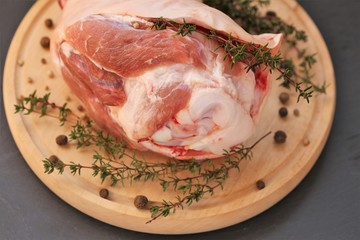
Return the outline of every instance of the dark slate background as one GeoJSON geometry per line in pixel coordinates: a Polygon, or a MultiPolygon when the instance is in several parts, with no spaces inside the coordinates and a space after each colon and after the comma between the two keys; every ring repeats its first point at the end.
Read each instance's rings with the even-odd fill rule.
{"type": "MultiPolygon", "coordinates": [[[[284,199],[267,211],[247,221],[225,229],[201,234],[182,236],[161,236],[138,233],[113,227],[93,219],[71,207],[56,196],[40,182],[27,165],[20,154],[10,134],[3,109],[3,100],[1,96],[0,128],[0,239],[150,239],[270,239],[355,239],[360,239],[360,108],[360,79],[359,75],[360,65],[360,48],[358,43],[360,38],[360,0],[299,0],[300,4],[306,9],[320,29],[327,43],[333,59],[337,80],[337,105],[335,119],[330,137],[322,154],[315,166],[299,186],[284,199]]],[[[8,48],[14,33],[22,18],[35,1],[32,0],[0,0],[0,34],[1,80],[3,75],[3,68],[8,48]]]]}

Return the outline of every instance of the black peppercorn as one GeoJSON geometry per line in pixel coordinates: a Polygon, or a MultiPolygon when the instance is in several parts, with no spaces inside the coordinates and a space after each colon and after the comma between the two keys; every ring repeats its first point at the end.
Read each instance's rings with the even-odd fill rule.
{"type": "Polygon", "coordinates": [[[272,11],[267,11],[266,14],[267,17],[276,17],[277,16],[276,12],[272,11]]]}
{"type": "Polygon", "coordinates": [[[256,186],[259,190],[264,189],[266,185],[265,184],[263,180],[259,180],[256,182],[256,186]]]}
{"type": "Polygon", "coordinates": [[[283,107],[279,109],[279,114],[281,118],[285,118],[288,114],[288,112],[287,108],[283,107]]]}
{"type": "Polygon", "coordinates": [[[147,197],[142,195],[139,195],[135,197],[134,202],[135,207],[139,209],[143,209],[147,206],[148,202],[148,198],[147,197]]]}
{"type": "Polygon", "coordinates": [[[57,156],[53,155],[52,154],[49,158],[49,161],[55,165],[55,163],[56,165],[59,160],[59,158],[57,156]]]}
{"type": "Polygon", "coordinates": [[[285,104],[289,101],[290,97],[288,93],[284,92],[279,95],[279,99],[282,104],[285,104]]]}
{"type": "Polygon", "coordinates": [[[56,143],[61,146],[66,145],[68,143],[68,139],[66,135],[59,135],[56,139],[56,143]]]}
{"type": "Polygon", "coordinates": [[[44,58],[42,58],[41,61],[42,64],[47,64],[47,60],[44,58]]]}
{"type": "Polygon", "coordinates": [[[303,144],[304,146],[308,146],[310,144],[310,140],[308,138],[304,138],[306,139],[303,139],[303,144]]]}
{"type": "Polygon", "coordinates": [[[281,144],[285,143],[287,136],[285,132],[280,130],[280,131],[275,132],[274,137],[274,139],[276,143],[281,144]]]}
{"type": "Polygon", "coordinates": [[[43,37],[40,42],[41,46],[46,49],[49,49],[50,47],[50,38],[48,37],[43,37]]]}
{"type": "Polygon", "coordinates": [[[52,19],[46,19],[45,22],[44,21],[46,27],[50,29],[51,28],[53,27],[53,23],[52,19]]]}
{"type": "Polygon", "coordinates": [[[27,79],[29,84],[33,84],[34,82],[34,81],[31,77],[27,77],[29,78],[27,79]]]}
{"type": "Polygon", "coordinates": [[[104,188],[99,191],[99,196],[105,199],[107,199],[109,195],[109,191],[106,189],[104,188]]]}
{"type": "Polygon", "coordinates": [[[84,111],[84,107],[81,105],[80,104],[77,108],[79,112],[83,112],[84,111]]]}

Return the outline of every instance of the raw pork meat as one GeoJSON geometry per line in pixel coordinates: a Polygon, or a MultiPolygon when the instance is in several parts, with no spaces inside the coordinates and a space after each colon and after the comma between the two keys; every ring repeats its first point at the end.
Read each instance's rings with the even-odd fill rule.
{"type": "Polygon", "coordinates": [[[159,31],[151,29],[152,24],[147,19],[162,17],[172,19],[181,23],[185,21],[207,29],[213,29],[225,34],[231,33],[233,37],[262,46],[267,45],[273,52],[277,52],[282,35],[265,34],[256,36],[247,33],[226,15],[199,2],[192,0],[60,0],[63,10],[62,19],[53,36],[51,49],[55,64],[72,90],[84,104],[91,117],[102,128],[127,141],[131,147],[140,150],[149,150],[180,159],[194,158],[199,159],[219,157],[223,154],[224,149],[228,150],[242,143],[253,134],[261,105],[269,87],[269,70],[262,68],[254,71],[245,71],[245,63],[237,63],[231,70],[229,61],[223,61],[224,53],[219,50],[215,51],[217,43],[195,32],[183,37],[168,29],[159,31]]]}

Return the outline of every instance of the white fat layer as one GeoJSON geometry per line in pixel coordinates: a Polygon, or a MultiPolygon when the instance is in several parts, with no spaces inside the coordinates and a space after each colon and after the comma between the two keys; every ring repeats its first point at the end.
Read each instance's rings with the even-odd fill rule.
{"type": "Polygon", "coordinates": [[[179,112],[178,113],[176,116],[177,121],[182,125],[189,124],[189,125],[193,125],[194,123],[193,119],[192,119],[190,114],[188,110],[189,109],[184,109],[179,112]]]}
{"type": "Polygon", "coordinates": [[[142,82],[135,79],[125,79],[125,89],[127,100],[122,107],[114,106],[109,107],[110,113],[112,117],[124,130],[129,139],[134,141],[138,141],[137,140],[134,134],[140,127],[139,123],[134,121],[135,117],[143,104],[143,100],[147,98],[147,94],[145,90],[144,86],[142,82]]]}
{"type": "Polygon", "coordinates": [[[65,42],[61,44],[61,50],[63,54],[64,54],[66,58],[70,58],[72,52],[73,53],[78,54],[78,53],[69,43],[65,42]]]}
{"type": "MultiPolygon", "coordinates": [[[[125,79],[125,91],[128,99],[127,100],[122,107],[109,107],[112,118],[120,124],[127,135],[131,140],[138,141],[137,137],[146,127],[146,122],[141,121],[144,119],[155,117],[157,113],[144,108],[149,102],[153,104],[157,102],[161,102],[162,98],[157,94],[161,88],[165,87],[170,83],[172,84],[177,82],[181,85],[185,85],[192,86],[188,84],[194,76],[201,77],[199,70],[193,69],[186,65],[176,64],[168,67],[160,67],[149,71],[135,79],[125,79]],[[145,109],[148,116],[144,116],[141,120],[137,118],[140,113],[143,114],[145,109]],[[188,81],[182,81],[187,77],[188,81]],[[133,120],[138,119],[138,122],[133,120]]],[[[161,111],[161,109],[156,109],[156,111],[161,111]]]]}
{"type": "Polygon", "coordinates": [[[169,122],[155,133],[151,138],[158,144],[168,146],[183,146],[187,149],[210,152],[219,155],[223,153],[224,149],[228,149],[239,144],[251,136],[254,130],[254,123],[249,113],[243,109],[243,106],[221,90],[216,88],[205,88],[194,91],[188,108],[181,111],[176,116],[177,120],[188,113],[194,121],[193,125],[195,130],[191,131],[183,131],[179,130],[179,124],[169,122]],[[171,132],[172,137],[168,137],[171,132]]]}
{"type": "Polygon", "coordinates": [[[201,121],[198,121],[199,127],[198,126],[199,131],[203,130],[202,134],[206,133],[205,137],[189,145],[190,149],[205,151],[214,153],[219,155],[223,153],[224,149],[228,149],[242,142],[246,139],[253,133],[254,125],[253,121],[249,113],[245,111],[241,105],[224,92],[218,89],[200,89],[191,100],[190,109],[191,114],[197,117],[201,121]],[[211,124],[214,124],[218,129],[211,132],[211,124]],[[204,119],[202,117],[210,112],[211,116],[204,119]],[[199,115],[199,111],[203,113],[203,115],[199,115]]]}
{"type": "Polygon", "coordinates": [[[170,129],[168,128],[164,128],[164,127],[160,129],[152,135],[152,139],[157,142],[161,142],[165,143],[171,141],[173,137],[172,138],[172,133],[170,129]]]}
{"type": "MultiPolygon", "coordinates": [[[[135,79],[125,79],[125,89],[128,99],[122,107],[110,107],[110,109],[113,119],[121,125],[130,139],[135,141],[140,140],[136,138],[138,132],[143,130],[144,124],[141,120],[137,122],[133,121],[143,109],[144,104],[148,101],[152,102],[161,101],[156,93],[160,89],[166,86],[168,82],[178,82],[189,86],[192,90],[192,95],[187,107],[178,112],[175,117],[177,122],[170,120],[162,127],[149,137],[158,145],[163,146],[184,146],[185,149],[190,149],[209,152],[214,154],[221,155],[224,149],[228,149],[241,143],[251,136],[254,130],[254,123],[249,111],[255,95],[255,78],[253,72],[245,73],[235,79],[222,74],[222,64],[216,64],[212,72],[208,72],[190,67],[186,65],[178,64],[166,67],[160,67],[147,72],[143,75],[135,79]]],[[[148,142],[141,143],[146,147],[151,148],[152,144],[148,142]]],[[[147,113],[156,117],[156,112],[147,113]]]]}
{"type": "MultiPolygon", "coordinates": [[[[92,19],[101,20],[99,21],[106,19],[106,20],[110,20],[116,22],[117,22],[120,24],[128,25],[133,22],[140,22],[145,24],[150,27],[152,26],[152,23],[141,18],[135,17],[136,16],[122,15],[104,14],[99,14],[95,15],[90,15],[91,20],[92,19]]],[[[80,20],[83,21],[84,21],[88,18],[84,18],[80,20]]],[[[132,26],[133,28],[137,28],[133,25],[132,26]]]]}

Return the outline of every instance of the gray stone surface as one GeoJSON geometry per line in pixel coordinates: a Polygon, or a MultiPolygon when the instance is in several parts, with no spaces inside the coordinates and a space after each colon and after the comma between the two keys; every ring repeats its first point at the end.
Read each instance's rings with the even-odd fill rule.
{"type": "MultiPolygon", "coordinates": [[[[360,239],[360,107],[360,81],[359,77],[360,65],[360,48],[358,43],[360,38],[360,0],[298,0],[313,18],[325,38],[331,53],[336,71],[338,95],[335,120],[330,137],[322,154],[311,172],[297,188],[284,199],[267,211],[247,221],[225,229],[207,233],[184,236],[159,236],[133,232],[110,226],[81,213],[61,200],[39,181],[26,164],[14,143],[8,128],[3,109],[3,101],[1,96],[0,126],[0,239],[193,239],[334,239],[360,239]]],[[[0,0],[0,37],[1,77],[8,47],[15,31],[23,16],[35,1],[28,0],[0,0]]]]}

